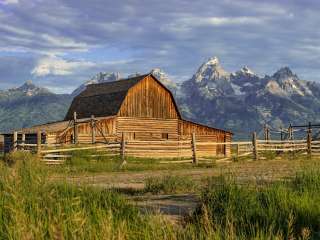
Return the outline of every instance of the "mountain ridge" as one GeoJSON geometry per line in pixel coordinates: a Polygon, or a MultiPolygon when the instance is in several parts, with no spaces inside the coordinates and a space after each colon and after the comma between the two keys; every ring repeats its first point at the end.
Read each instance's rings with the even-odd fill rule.
{"type": "MultiPolygon", "coordinates": [[[[234,72],[229,72],[224,69],[217,57],[212,57],[202,64],[191,78],[178,84],[170,80],[169,76],[161,68],[155,68],[150,72],[174,93],[182,115],[188,119],[216,127],[227,129],[243,136],[247,133],[261,129],[262,125],[267,124],[275,128],[293,123],[299,123],[320,120],[320,84],[315,82],[302,80],[287,66],[281,68],[273,74],[261,77],[246,65],[234,72]]],[[[19,87],[6,90],[0,90],[0,113],[4,114],[0,119],[0,131],[8,131],[14,128],[27,127],[37,124],[63,119],[73,97],[83,91],[87,85],[102,82],[119,80],[122,76],[117,72],[100,72],[74,90],[72,94],[55,94],[46,89],[35,85],[29,81],[19,87]],[[11,120],[4,116],[10,116],[11,120]]]]}

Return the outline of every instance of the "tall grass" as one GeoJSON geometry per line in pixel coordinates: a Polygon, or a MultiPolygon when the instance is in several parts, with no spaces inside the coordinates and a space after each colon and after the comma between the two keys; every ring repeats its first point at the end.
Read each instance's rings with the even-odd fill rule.
{"type": "Polygon", "coordinates": [[[232,181],[221,178],[220,182],[214,181],[209,181],[208,185],[202,194],[201,203],[202,203],[188,221],[187,226],[197,229],[199,233],[207,232],[207,235],[217,235],[224,239],[272,239],[276,237],[279,239],[320,239],[320,171],[309,170],[297,174],[293,180],[288,182],[276,183],[271,184],[265,187],[259,187],[251,185],[243,186],[239,186],[232,181]]]}
{"type": "MultiPolygon", "coordinates": [[[[248,185],[239,186],[232,179],[218,178],[210,178],[202,193],[199,206],[185,221],[183,225],[173,226],[160,215],[142,214],[138,209],[117,193],[107,190],[83,186],[77,186],[62,182],[56,183],[48,178],[49,173],[47,168],[40,164],[32,155],[25,153],[16,153],[8,157],[12,166],[0,162],[0,239],[301,239],[320,239],[320,173],[319,166],[314,167],[315,170],[304,170],[289,181],[273,183],[266,186],[248,185]]],[[[161,178],[153,178],[148,180],[147,187],[151,192],[159,193],[185,192],[198,186],[191,179],[168,176],[161,178]]]]}
{"type": "Polygon", "coordinates": [[[165,193],[163,194],[179,193],[184,192],[184,193],[188,192],[192,192],[196,189],[196,184],[191,178],[178,176],[165,175],[167,176],[159,177],[151,177],[146,179],[145,182],[145,187],[144,191],[146,192],[150,192],[154,194],[165,193]]]}
{"type": "Polygon", "coordinates": [[[139,210],[131,205],[123,198],[119,195],[110,191],[81,186],[72,186],[66,183],[62,184],[56,184],[48,181],[46,170],[32,160],[32,155],[25,155],[24,160],[17,162],[13,168],[9,168],[4,164],[0,163],[0,239],[158,239],[167,238],[171,239],[174,235],[171,227],[164,222],[160,217],[157,218],[150,215],[142,215],[139,210]]]}

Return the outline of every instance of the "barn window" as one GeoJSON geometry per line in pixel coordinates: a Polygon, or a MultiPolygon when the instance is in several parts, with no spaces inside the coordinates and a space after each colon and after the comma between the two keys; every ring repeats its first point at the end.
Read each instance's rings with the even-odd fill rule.
{"type": "Polygon", "coordinates": [[[134,131],[133,135],[133,139],[136,139],[136,133],[134,131]]]}
{"type": "Polygon", "coordinates": [[[162,133],[162,139],[168,139],[168,133],[162,133]]]}

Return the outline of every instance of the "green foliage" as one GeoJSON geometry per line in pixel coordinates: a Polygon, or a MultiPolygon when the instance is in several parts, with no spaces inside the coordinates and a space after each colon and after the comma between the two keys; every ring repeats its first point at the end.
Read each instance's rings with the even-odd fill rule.
{"type": "Polygon", "coordinates": [[[170,226],[165,223],[162,219],[146,215],[141,215],[138,209],[128,204],[126,200],[116,193],[106,190],[102,190],[81,186],[76,187],[65,183],[55,184],[48,180],[46,170],[33,161],[28,160],[26,161],[19,161],[13,168],[9,168],[3,164],[0,165],[0,239],[164,239],[168,236],[174,236],[170,226]],[[164,227],[157,227],[160,225],[164,227]]]}
{"type": "Polygon", "coordinates": [[[165,194],[172,193],[186,192],[190,192],[194,191],[195,187],[196,187],[195,182],[191,179],[187,177],[173,176],[171,176],[167,175],[169,176],[157,177],[147,178],[145,182],[145,192],[150,192],[154,194],[165,193],[165,194]]]}
{"type": "Polygon", "coordinates": [[[217,228],[223,238],[227,238],[231,235],[238,236],[235,238],[252,239],[256,239],[260,235],[267,239],[267,236],[277,236],[281,239],[310,239],[308,238],[317,239],[320,237],[320,209],[319,205],[320,199],[320,171],[309,171],[297,174],[293,181],[279,183],[275,183],[265,187],[259,187],[251,185],[243,186],[236,185],[233,181],[223,179],[210,181],[202,194],[201,201],[201,205],[188,221],[200,231],[213,232],[217,233],[217,228]]]}

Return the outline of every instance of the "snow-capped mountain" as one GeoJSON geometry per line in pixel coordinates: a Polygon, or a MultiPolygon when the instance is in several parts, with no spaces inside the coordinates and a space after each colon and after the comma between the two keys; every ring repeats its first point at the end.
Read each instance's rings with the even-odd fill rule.
{"type": "Polygon", "coordinates": [[[71,95],[67,94],[54,94],[45,88],[37,86],[30,81],[26,81],[22,86],[0,91],[0,132],[7,132],[13,129],[17,129],[34,125],[63,119],[70,104],[72,99],[71,95]]]}
{"type": "Polygon", "coordinates": [[[18,96],[28,96],[30,97],[38,95],[44,95],[53,94],[47,88],[39,87],[34,84],[33,84],[31,80],[27,81],[20,87],[13,88],[6,90],[1,90],[0,93],[0,97],[5,98],[3,97],[18,96]]]}
{"type": "Polygon", "coordinates": [[[308,121],[313,121],[320,120],[320,85],[314,82],[310,82],[302,80],[287,67],[280,68],[274,75],[261,77],[256,74],[247,66],[233,73],[229,73],[222,67],[218,58],[216,57],[210,59],[201,65],[193,77],[182,84],[180,97],[178,101],[184,115],[193,120],[199,121],[219,127],[231,129],[236,133],[240,134],[245,132],[249,133],[254,130],[260,130],[262,125],[266,123],[274,127],[285,126],[291,123],[304,123],[308,121]]]}
{"type": "Polygon", "coordinates": [[[274,92],[276,94],[281,94],[288,97],[296,95],[302,96],[311,95],[312,97],[312,92],[307,86],[305,81],[300,80],[297,75],[292,73],[291,69],[288,67],[284,67],[280,69],[269,79],[268,85],[267,83],[267,88],[274,92]]]}
{"type": "Polygon", "coordinates": [[[119,80],[121,77],[120,73],[118,72],[100,72],[94,76],[89,80],[84,83],[72,92],[72,96],[75,96],[79,94],[84,90],[85,90],[88,85],[93,84],[101,83],[106,82],[119,80]]]}
{"type": "MultiPolygon", "coordinates": [[[[265,123],[272,127],[277,128],[281,126],[286,126],[290,123],[297,124],[305,123],[309,121],[320,122],[320,83],[302,80],[288,67],[281,68],[272,75],[260,76],[249,67],[245,66],[234,72],[225,70],[217,57],[212,57],[203,63],[190,79],[178,84],[172,81],[164,71],[155,67],[151,72],[154,76],[172,91],[178,103],[181,113],[185,117],[198,122],[233,131],[238,138],[249,137],[252,131],[259,131],[265,123]]],[[[26,127],[36,124],[62,119],[66,112],[73,97],[85,89],[86,85],[110,81],[120,80],[120,74],[104,72],[94,76],[79,87],[71,94],[60,95],[52,93],[47,89],[36,86],[29,81],[19,87],[7,90],[0,91],[0,115],[0,127],[1,131],[15,128],[26,127]]]]}
{"type": "Polygon", "coordinates": [[[172,91],[175,92],[177,91],[177,84],[171,80],[167,74],[162,70],[159,68],[153,68],[151,72],[158,80],[172,91]]]}

